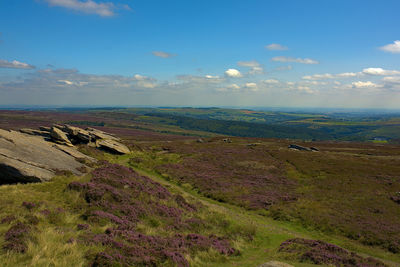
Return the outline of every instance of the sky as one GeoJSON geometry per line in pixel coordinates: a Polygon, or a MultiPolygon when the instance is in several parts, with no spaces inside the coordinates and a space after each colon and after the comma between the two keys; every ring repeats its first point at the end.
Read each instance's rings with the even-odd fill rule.
{"type": "Polygon", "coordinates": [[[245,1],[233,0],[174,0],[0,0],[0,105],[5,106],[192,106],[269,107],[378,108],[400,109],[400,0],[282,0],[278,1],[250,0],[245,1]]]}

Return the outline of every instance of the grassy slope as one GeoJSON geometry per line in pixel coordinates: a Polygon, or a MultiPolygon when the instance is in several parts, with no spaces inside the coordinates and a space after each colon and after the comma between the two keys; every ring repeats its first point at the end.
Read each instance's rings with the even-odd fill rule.
{"type": "MultiPolygon", "coordinates": [[[[378,248],[373,248],[361,245],[358,243],[340,236],[326,234],[320,231],[310,228],[306,228],[303,224],[278,221],[260,214],[256,211],[250,211],[246,209],[225,203],[220,202],[203,196],[195,190],[178,185],[170,181],[166,181],[164,177],[152,171],[134,168],[141,173],[147,175],[153,179],[176,190],[185,196],[189,195],[195,197],[212,210],[221,213],[225,216],[242,224],[246,225],[250,223],[256,226],[257,232],[253,243],[249,244],[243,251],[241,256],[229,259],[229,261],[224,263],[211,263],[201,264],[198,266],[254,266],[270,260],[279,260],[287,262],[297,266],[315,266],[312,264],[302,263],[294,259],[287,258],[280,255],[277,249],[282,242],[290,238],[298,237],[310,239],[320,239],[328,242],[333,243],[366,256],[369,255],[381,259],[390,266],[397,266],[396,262],[400,262],[400,255],[394,255],[378,248]]],[[[127,160],[118,159],[120,163],[127,160]]]]}
{"type": "MultiPolygon", "coordinates": [[[[318,225],[303,220],[279,221],[275,221],[265,216],[263,212],[257,211],[252,211],[208,198],[204,197],[204,193],[201,193],[191,185],[178,182],[170,177],[155,171],[157,165],[162,165],[177,160],[176,156],[165,154],[158,152],[144,152],[135,152],[133,158],[137,158],[138,154],[144,159],[144,162],[133,164],[134,168],[145,169],[145,173],[149,174],[152,178],[165,183],[172,184],[176,187],[205,201],[212,204],[235,218],[241,220],[245,223],[250,221],[256,223],[260,232],[258,234],[256,238],[260,243],[249,249],[249,256],[243,258],[239,260],[251,266],[248,262],[249,258],[253,261],[258,258],[261,261],[266,258],[280,257],[276,250],[279,244],[286,239],[298,236],[315,239],[321,239],[361,253],[366,255],[370,255],[387,260],[387,263],[392,262],[392,266],[396,266],[395,262],[400,262],[400,255],[391,253],[376,247],[371,247],[363,245],[356,241],[344,237],[340,231],[327,231],[318,225]],[[267,247],[267,252],[263,250],[267,247]]],[[[323,210],[316,208],[312,214],[304,213],[305,216],[310,215],[310,219],[319,214],[324,214],[323,210]]],[[[289,174],[298,177],[299,173],[295,173],[290,167],[291,173],[289,174]]],[[[315,207],[315,203],[314,206],[309,206],[307,211],[312,211],[315,207]]],[[[293,210],[299,212],[302,208],[298,206],[298,210],[293,210]]],[[[288,211],[287,215],[294,215],[288,211]]],[[[331,196],[327,195],[328,199],[331,196]]]]}

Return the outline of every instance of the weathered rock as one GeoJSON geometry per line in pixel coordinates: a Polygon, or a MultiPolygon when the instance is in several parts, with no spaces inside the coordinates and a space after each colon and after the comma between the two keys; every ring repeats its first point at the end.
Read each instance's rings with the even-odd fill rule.
{"type": "Polygon", "coordinates": [[[31,129],[27,128],[25,128],[18,130],[22,133],[23,133],[31,135],[35,135],[39,136],[50,137],[50,136],[49,132],[38,130],[31,129]]]}
{"type": "Polygon", "coordinates": [[[73,146],[73,145],[65,133],[58,127],[55,126],[51,128],[50,135],[53,140],[54,141],[58,143],[67,145],[68,146],[73,146]]]}
{"type": "Polygon", "coordinates": [[[114,153],[121,154],[125,154],[130,153],[130,152],[129,148],[122,144],[114,140],[108,139],[102,139],[96,141],[96,146],[103,149],[114,153]]]}
{"type": "Polygon", "coordinates": [[[64,130],[66,132],[74,138],[79,140],[77,141],[87,143],[91,141],[91,136],[89,132],[85,130],[78,127],[71,126],[69,125],[65,125],[64,130]]]}
{"type": "Polygon", "coordinates": [[[275,261],[272,261],[265,263],[258,266],[259,267],[294,267],[294,266],[283,262],[275,261]]]}
{"type": "Polygon", "coordinates": [[[41,126],[38,128],[42,131],[50,132],[51,131],[51,127],[41,126]]]}
{"type": "Polygon", "coordinates": [[[69,155],[80,161],[85,160],[83,161],[89,162],[93,162],[97,161],[93,158],[80,152],[77,150],[75,148],[57,144],[54,144],[53,147],[60,150],[69,155]]]}
{"type": "Polygon", "coordinates": [[[222,140],[224,141],[223,142],[229,143],[233,143],[232,142],[230,138],[226,138],[222,140]]]}
{"type": "Polygon", "coordinates": [[[117,141],[121,140],[120,139],[112,135],[96,129],[88,127],[86,129],[94,140],[105,139],[113,140],[117,141]]]}
{"type": "Polygon", "coordinates": [[[300,151],[313,151],[309,148],[298,145],[294,144],[290,144],[288,148],[300,151]]]}
{"type": "Polygon", "coordinates": [[[261,143],[250,143],[246,145],[249,147],[254,147],[260,144],[261,143]]]}
{"type": "Polygon", "coordinates": [[[202,138],[198,138],[200,139],[197,139],[197,143],[204,143],[204,140],[202,138]]]}
{"type": "Polygon", "coordinates": [[[393,194],[390,198],[391,200],[398,204],[400,204],[400,192],[396,192],[394,196],[393,194]]]}
{"type": "Polygon", "coordinates": [[[43,137],[30,135],[14,131],[8,131],[0,129],[0,184],[34,182],[46,181],[52,178],[57,171],[63,171],[70,172],[77,175],[83,174],[78,170],[85,166],[74,158],[85,158],[86,156],[78,151],[74,152],[73,156],[55,147],[53,143],[46,141],[43,137]]]}

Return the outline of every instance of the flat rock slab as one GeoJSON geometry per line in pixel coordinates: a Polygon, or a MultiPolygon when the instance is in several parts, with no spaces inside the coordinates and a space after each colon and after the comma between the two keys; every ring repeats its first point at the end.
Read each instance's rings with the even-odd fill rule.
{"type": "Polygon", "coordinates": [[[130,152],[129,148],[122,144],[114,140],[107,139],[104,139],[96,141],[96,146],[103,149],[107,150],[114,153],[121,154],[125,154],[130,153],[130,152]]]}
{"type": "Polygon", "coordinates": [[[69,149],[64,146],[55,147],[54,143],[48,142],[41,136],[35,136],[13,131],[9,131],[0,129],[0,184],[13,183],[21,183],[38,181],[47,181],[55,176],[56,171],[69,171],[77,175],[83,175],[80,171],[85,165],[75,160],[78,158],[87,158],[87,156],[75,150],[69,153],[60,148],[69,149]]]}
{"type": "Polygon", "coordinates": [[[106,139],[110,140],[119,141],[120,139],[108,133],[106,133],[97,129],[88,127],[88,128],[85,130],[89,132],[93,139],[97,140],[100,139],[106,139]]]}

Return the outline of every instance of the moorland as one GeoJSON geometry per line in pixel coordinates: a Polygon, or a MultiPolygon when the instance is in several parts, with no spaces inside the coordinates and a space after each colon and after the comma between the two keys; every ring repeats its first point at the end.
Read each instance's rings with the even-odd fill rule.
{"type": "Polygon", "coordinates": [[[89,165],[86,172],[80,176],[70,173],[59,173],[50,182],[0,185],[0,264],[5,266],[256,266],[271,261],[278,261],[297,266],[400,266],[400,114],[360,112],[353,113],[268,111],[244,109],[195,108],[93,108],[86,109],[0,110],[0,128],[10,130],[25,128],[37,129],[41,126],[48,127],[54,124],[67,124],[82,128],[90,127],[118,136],[131,152],[119,155],[80,144],[74,145],[78,151],[97,160],[89,165]]]}

